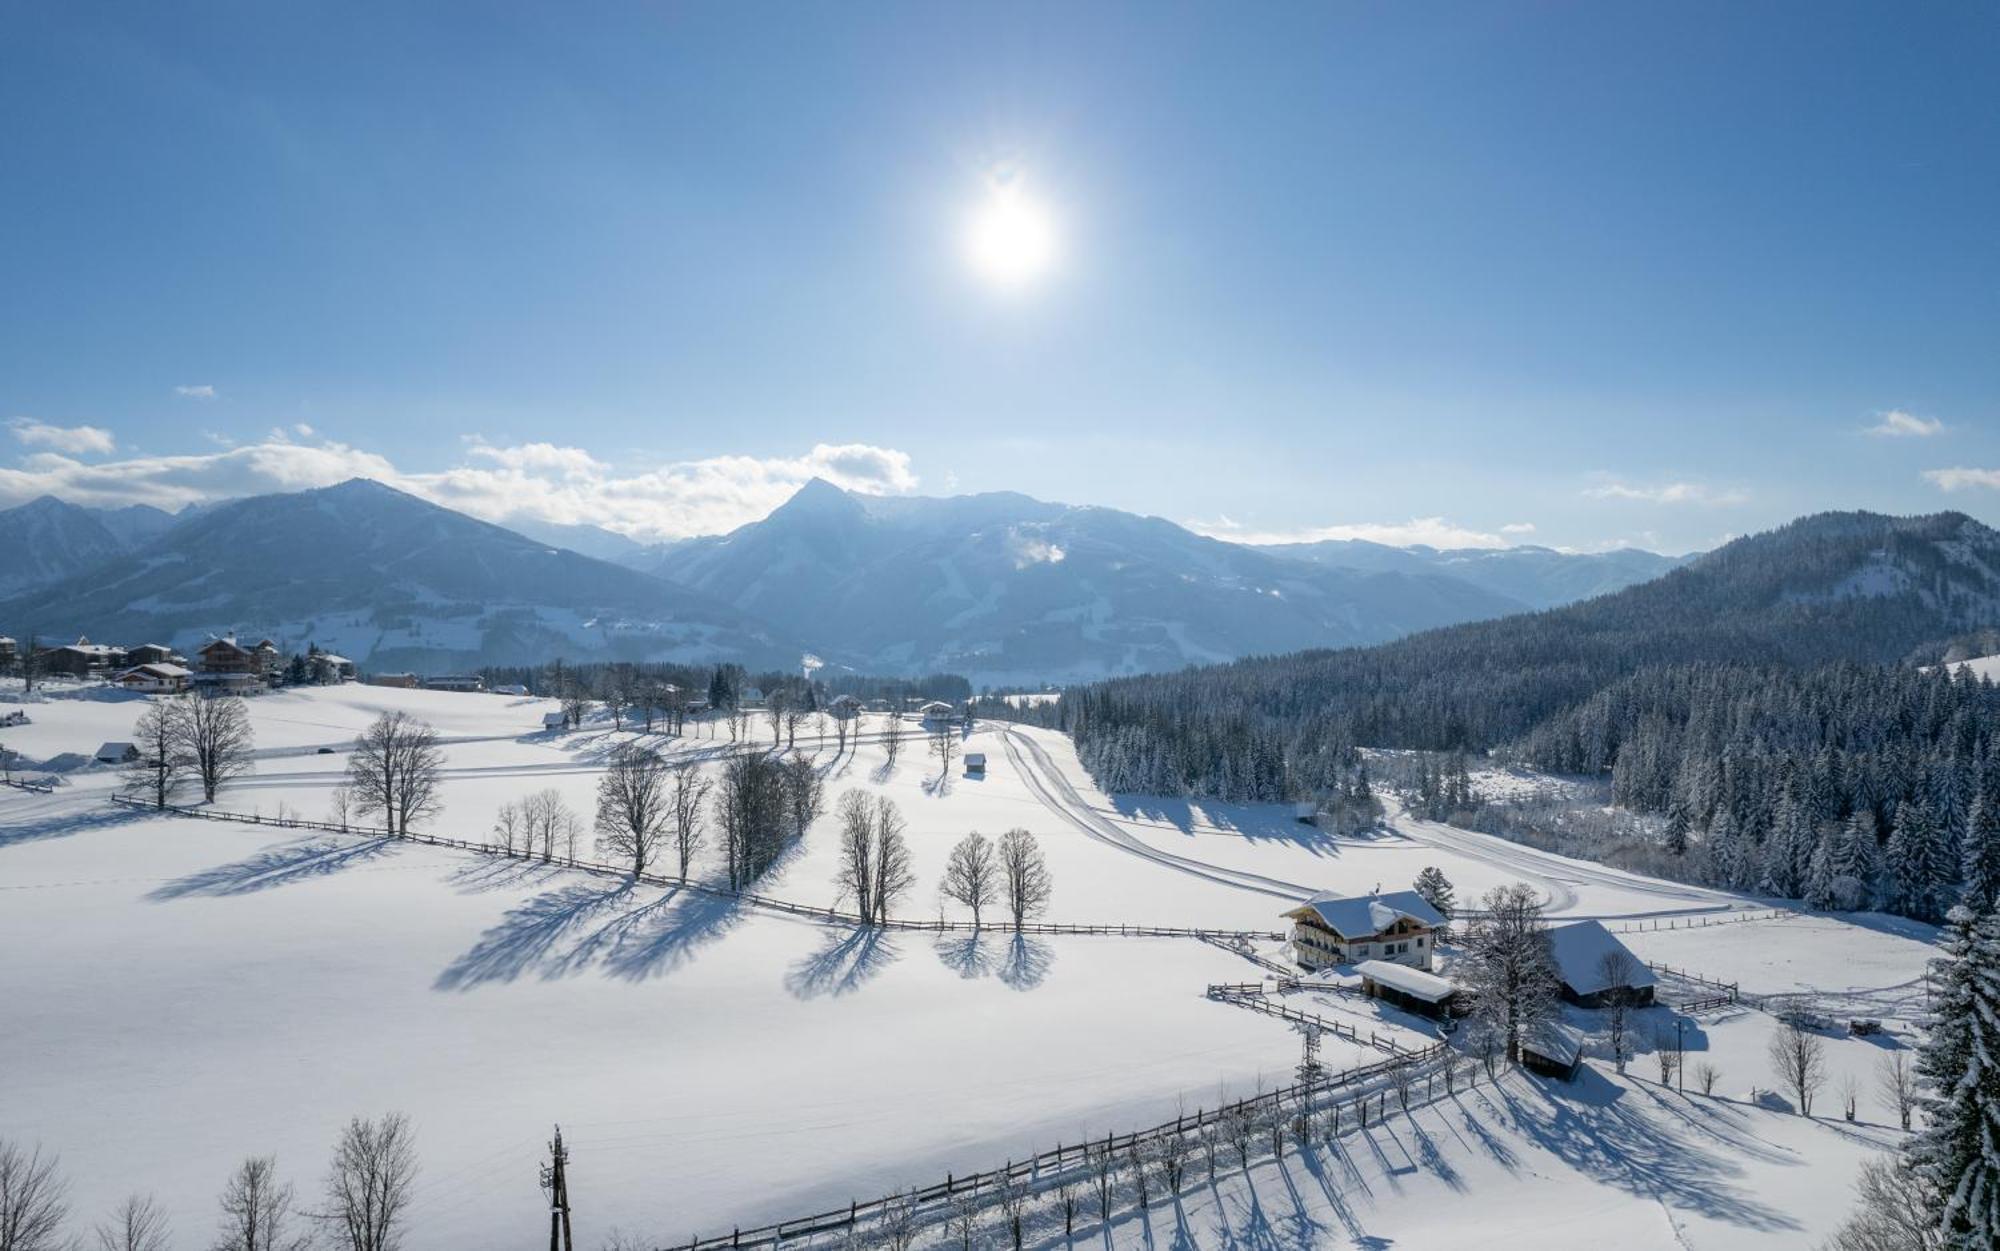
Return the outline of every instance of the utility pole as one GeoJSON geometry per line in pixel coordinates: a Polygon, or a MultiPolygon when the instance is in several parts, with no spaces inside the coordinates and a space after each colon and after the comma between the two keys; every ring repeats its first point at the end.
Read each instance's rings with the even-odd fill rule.
{"type": "Polygon", "coordinates": [[[567,1153],[563,1143],[559,1125],[550,1146],[550,1162],[541,1167],[541,1184],[550,1201],[550,1251],[573,1251],[569,1201],[566,1184],[567,1153]]]}

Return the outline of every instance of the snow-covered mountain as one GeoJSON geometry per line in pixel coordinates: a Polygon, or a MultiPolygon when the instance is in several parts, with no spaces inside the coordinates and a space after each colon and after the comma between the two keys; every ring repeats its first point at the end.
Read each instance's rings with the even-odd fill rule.
{"type": "Polygon", "coordinates": [[[1463,580],[1534,609],[1551,608],[1613,592],[1657,577],[1685,563],[1691,557],[1662,555],[1638,549],[1617,549],[1599,553],[1569,553],[1535,545],[1495,549],[1439,549],[1426,546],[1396,547],[1360,540],[1329,540],[1311,543],[1269,545],[1261,550],[1326,566],[1367,570],[1437,573],[1463,580]]]}
{"type": "Polygon", "coordinates": [[[1147,671],[1287,649],[1377,642],[1420,629],[1518,611],[1521,603],[1460,580],[1432,573],[1328,568],[1196,535],[1169,522],[1108,509],[1052,504],[1008,492],[944,498],[859,496],[816,479],[768,517],[723,536],[691,540],[651,553],[644,567],[766,620],[830,658],[870,671],[956,671],[983,683],[1073,679],[1147,671]]]}
{"type": "Polygon", "coordinates": [[[94,567],[127,551],[130,545],[91,511],[47,495],[17,507],[0,511],[0,595],[13,594],[51,583],[94,567]]]}
{"type": "Polygon", "coordinates": [[[0,602],[0,620],[15,632],[163,641],[186,648],[224,630],[270,636],[295,647],[313,641],[378,669],[442,670],[479,663],[534,663],[559,655],[639,659],[736,660],[751,664],[791,664],[800,652],[746,615],[693,591],[513,533],[364,479],[323,489],[255,497],[217,506],[178,523],[145,547],[95,564],[88,572],[0,602]]]}

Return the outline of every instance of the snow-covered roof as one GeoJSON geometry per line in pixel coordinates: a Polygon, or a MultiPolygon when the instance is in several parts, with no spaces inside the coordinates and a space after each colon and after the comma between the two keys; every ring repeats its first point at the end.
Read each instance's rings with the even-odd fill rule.
{"type": "Polygon", "coordinates": [[[1654,985],[1656,979],[1649,968],[1599,922],[1592,920],[1582,920],[1552,927],[1549,932],[1552,951],[1561,980],[1576,995],[1591,995],[1610,987],[1602,965],[1607,954],[1620,951],[1630,960],[1630,967],[1625,983],[1628,988],[1637,989],[1654,985]]]}
{"type": "Polygon", "coordinates": [[[137,754],[135,746],[131,742],[113,741],[107,741],[98,748],[96,755],[97,760],[122,760],[129,756],[137,754]]]}
{"type": "Polygon", "coordinates": [[[166,662],[150,662],[131,667],[118,674],[120,678],[134,674],[141,674],[161,678],[185,678],[190,676],[190,670],[182,666],[166,662]]]}
{"type": "Polygon", "coordinates": [[[1439,1003],[1452,995],[1457,987],[1446,978],[1409,966],[1381,960],[1367,960],[1355,965],[1355,971],[1363,977],[1427,1003],[1439,1003]]]}
{"type": "Polygon", "coordinates": [[[1310,897],[1301,907],[1316,913],[1321,923],[1344,939],[1367,937],[1388,930],[1400,919],[1406,917],[1428,927],[1437,928],[1446,924],[1445,919],[1414,890],[1406,890],[1381,894],[1347,897],[1321,892],[1310,897]]]}
{"type": "Polygon", "coordinates": [[[1522,1050],[1568,1066],[1576,1064],[1581,1057],[1584,1041],[1581,1031],[1556,1021],[1543,1021],[1529,1024],[1522,1034],[1521,1045],[1522,1050]]]}

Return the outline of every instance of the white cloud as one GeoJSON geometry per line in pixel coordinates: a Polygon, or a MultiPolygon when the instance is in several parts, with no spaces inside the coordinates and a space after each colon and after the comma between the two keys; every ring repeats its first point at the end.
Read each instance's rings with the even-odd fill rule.
{"type": "Polygon", "coordinates": [[[93,426],[60,427],[24,417],[16,417],[7,423],[15,438],[24,445],[51,448],[71,455],[92,454],[108,454],[116,449],[115,439],[109,431],[93,426]]]}
{"type": "Polygon", "coordinates": [[[534,519],[567,524],[595,524],[644,541],[723,532],[765,516],[816,475],[860,494],[908,493],[919,483],[905,452],[863,444],[819,445],[798,457],[726,456],[672,463],[643,471],[622,471],[581,449],[540,442],[500,447],[479,439],[468,440],[466,462],[437,472],[405,472],[381,455],[314,436],[310,425],[273,429],[262,441],[213,451],[87,463],[70,454],[37,453],[13,468],[0,468],[0,504],[19,503],[46,493],[86,505],[150,504],[172,510],[186,504],[331,485],[355,477],[366,477],[487,520],[534,519]]]}
{"type": "Polygon", "coordinates": [[[1224,515],[1214,522],[1191,520],[1182,523],[1189,529],[1206,536],[1251,545],[1359,540],[1397,547],[1426,546],[1449,549],[1468,548],[1504,548],[1512,545],[1504,536],[1460,526],[1436,516],[1394,523],[1374,522],[1351,523],[1286,530],[1250,530],[1224,515]]]}
{"type": "Polygon", "coordinates": [[[1969,488],[1987,488],[2000,489],[2000,469],[1984,469],[1965,467],[1954,467],[1924,471],[1923,477],[1947,493],[1969,488]]]}
{"type": "Polygon", "coordinates": [[[218,393],[216,388],[211,384],[200,384],[196,385],[178,385],[174,387],[174,392],[178,397],[208,400],[216,398],[218,393]]]}
{"type": "Polygon", "coordinates": [[[1929,437],[1941,433],[1945,427],[1939,419],[1914,415],[1906,411],[1892,409],[1877,414],[1877,424],[1865,428],[1863,433],[1876,436],[1891,437],[1929,437]]]}
{"type": "Polygon", "coordinates": [[[1522,535],[1535,533],[1536,529],[1536,524],[1529,522],[1504,523],[1500,528],[1500,533],[1512,535],[1522,535]]]}
{"type": "Polygon", "coordinates": [[[1652,486],[1636,485],[1615,479],[1584,489],[1583,494],[1588,498],[1667,504],[1686,504],[1710,506],[1728,506],[1744,503],[1749,497],[1746,491],[1734,488],[1718,490],[1696,482],[1674,481],[1652,486]]]}

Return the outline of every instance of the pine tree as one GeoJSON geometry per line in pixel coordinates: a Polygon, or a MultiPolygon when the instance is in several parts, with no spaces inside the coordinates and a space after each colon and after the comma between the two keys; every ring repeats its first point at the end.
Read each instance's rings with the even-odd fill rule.
{"type": "Polygon", "coordinates": [[[1876,839],[1874,815],[1866,810],[1859,810],[1847,819],[1830,842],[1833,889],[1839,907],[1846,910],[1857,910],[1869,907],[1875,902],[1880,874],[1880,853],[1876,839]]]}
{"type": "Polygon", "coordinates": [[[2000,894],[2000,796],[1995,795],[1987,779],[1982,779],[1982,785],[1970,808],[1961,851],[1962,903],[1976,912],[1991,910],[2000,894]]]}
{"type": "Polygon", "coordinates": [[[2000,1063],[2000,915],[1978,916],[1962,906],[1950,912],[1944,957],[1932,964],[1937,991],[1927,1040],[1916,1066],[1925,1091],[1926,1125],[1910,1147],[1911,1162],[1929,1184],[1939,1206],[1937,1223],[1952,1248],[1989,1248],[2000,1244],[2000,1063]]]}
{"type": "Polygon", "coordinates": [[[1415,892],[1435,909],[1448,923],[1453,919],[1455,904],[1453,886],[1440,869],[1435,866],[1426,866],[1417,876],[1413,884],[1415,892]]]}
{"type": "Polygon", "coordinates": [[[1802,890],[1803,901],[1808,908],[1820,911],[1829,911],[1839,906],[1834,867],[1836,853],[1833,845],[1838,833],[1834,829],[1822,829],[1812,851],[1802,890]]]}

